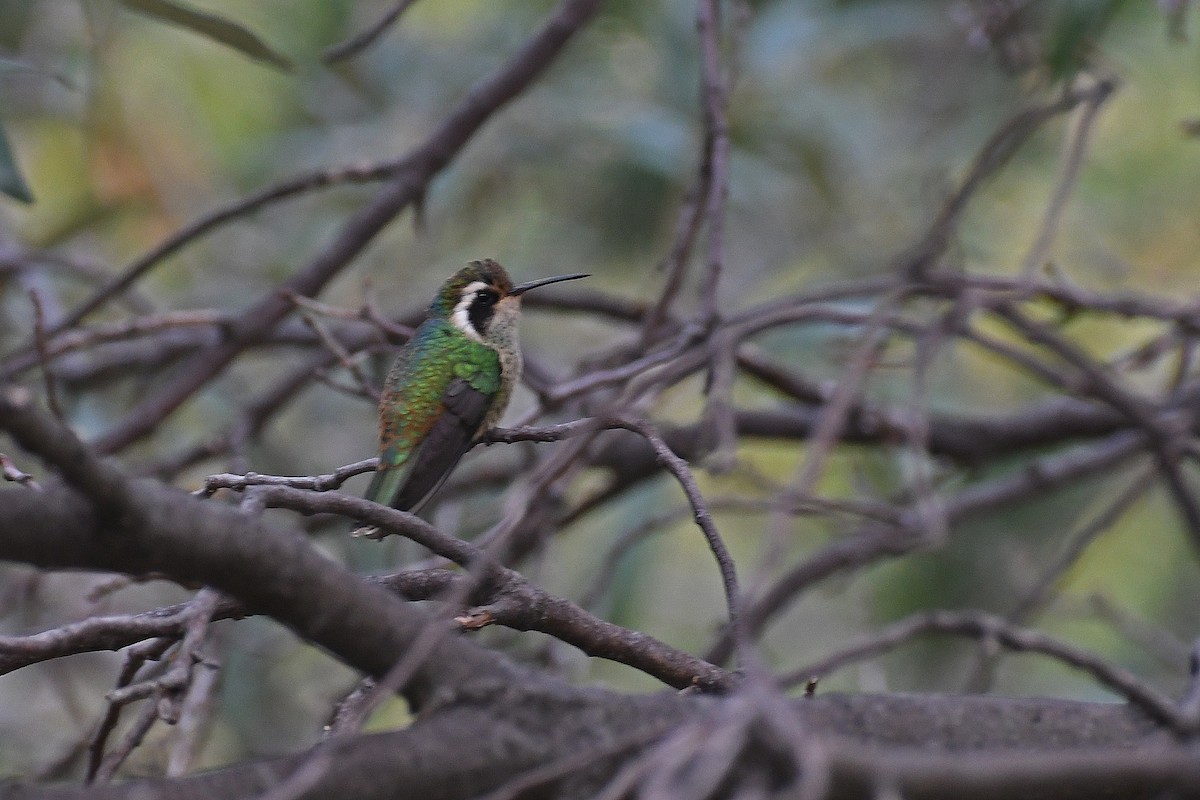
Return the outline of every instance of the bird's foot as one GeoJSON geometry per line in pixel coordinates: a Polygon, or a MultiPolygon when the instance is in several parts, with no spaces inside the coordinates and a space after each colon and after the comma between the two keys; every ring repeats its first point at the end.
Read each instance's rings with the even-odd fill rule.
{"type": "Polygon", "coordinates": [[[351,536],[357,538],[367,538],[376,540],[380,540],[385,535],[382,530],[375,526],[371,525],[364,525],[351,530],[351,536]]]}

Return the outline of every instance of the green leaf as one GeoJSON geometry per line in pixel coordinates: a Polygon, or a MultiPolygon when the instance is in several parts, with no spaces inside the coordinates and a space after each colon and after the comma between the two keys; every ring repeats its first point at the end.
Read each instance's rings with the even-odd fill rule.
{"type": "Polygon", "coordinates": [[[16,200],[29,204],[34,202],[33,195],[18,169],[2,125],[0,125],[0,192],[16,200]]]}
{"type": "Polygon", "coordinates": [[[122,4],[130,10],[188,30],[234,49],[251,58],[288,71],[295,67],[290,60],[269,47],[255,34],[244,27],[225,18],[197,10],[171,0],[121,0],[122,4]]]}

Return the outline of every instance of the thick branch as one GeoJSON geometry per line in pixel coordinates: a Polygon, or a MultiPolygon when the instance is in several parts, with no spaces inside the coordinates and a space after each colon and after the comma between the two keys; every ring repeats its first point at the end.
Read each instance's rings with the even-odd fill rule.
{"type": "MultiPolygon", "coordinates": [[[[681,695],[626,697],[588,689],[514,689],[475,694],[472,701],[424,715],[409,729],[376,735],[330,739],[307,753],[241,764],[215,772],[179,779],[152,778],[99,787],[41,787],[13,782],[0,788],[3,800],[181,800],[252,797],[292,779],[295,799],[336,796],[368,800],[401,796],[451,800],[474,798],[563,758],[580,766],[535,787],[541,796],[566,800],[594,797],[626,761],[653,746],[655,739],[685,721],[718,719],[728,701],[681,695]]],[[[1114,798],[1152,797],[1166,789],[1179,789],[1178,798],[1200,797],[1200,773],[1195,747],[1174,743],[1131,709],[1117,705],[1032,699],[898,695],[828,696],[788,702],[788,709],[827,756],[822,767],[828,770],[829,798],[861,798],[885,788],[926,799],[971,797],[1114,798]]],[[[767,765],[747,759],[729,767],[744,776],[767,765]]]]}
{"type": "MultiPolygon", "coordinates": [[[[23,489],[0,491],[0,558],[51,568],[81,568],[139,573],[162,572],[181,582],[206,584],[243,601],[252,611],[268,614],[358,669],[373,675],[384,675],[430,622],[425,614],[319,554],[301,533],[273,526],[221,504],[201,500],[151,480],[128,481],[116,467],[94,459],[62,425],[25,405],[12,402],[11,390],[1,398],[0,422],[23,446],[59,467],[68,459],[86,480],[69,479],[93,501],[58,486],[40,494],[23,489]],[[93,508],[95,493],[105,491],[124,499],[117,509],[122,515],[106,524],[93,508]],[[106,480],[94,486],[89,482],[95,474],[106,480]]],[[[518,673],[509,663],[460,639],[444,637],[408,687],[407,696],[418,707],[435,692],[486,679],[513,680],[518,673]]]]}

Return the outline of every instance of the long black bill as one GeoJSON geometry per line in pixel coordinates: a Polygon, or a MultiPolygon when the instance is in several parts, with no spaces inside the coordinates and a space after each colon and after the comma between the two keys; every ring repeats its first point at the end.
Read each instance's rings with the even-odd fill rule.
{"type": "Polygon", "coordinates": [[[589,273],[575,273],[573,274],[563,275],[526,282],[516,286],[509,292],[509,296],[518,296],[532,289],[553,283],[579,279],[589,277],[589,273]]]}

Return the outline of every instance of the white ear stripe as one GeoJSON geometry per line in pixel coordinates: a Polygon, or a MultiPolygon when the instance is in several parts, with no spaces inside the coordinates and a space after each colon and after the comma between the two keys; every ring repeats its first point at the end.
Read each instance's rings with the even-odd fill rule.
{"type": "Polygon", "coordinates": [[[485,343],[483,338],[470,322],[469,310],[477,292],[482,289],[488,288],[488,284],[480,281],[476,281],[467,285],[462,291],[460,298],[451,315],[451,322],[469,338],[481,344],[485,343]]]}

